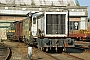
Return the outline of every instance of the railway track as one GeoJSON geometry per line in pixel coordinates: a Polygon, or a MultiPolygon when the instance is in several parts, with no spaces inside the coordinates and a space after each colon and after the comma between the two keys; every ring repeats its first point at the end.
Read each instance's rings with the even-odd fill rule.
{"type": "Polygon", "coordinates": [[[89,52],[90,54],[90,49],[85,49],[87,50],[83,51],[88,53],[89,52]]]}
{"type": "MultiPolygon", "coordinates": [[[[38,50],[36,47],[35,50],[33,54],[37,55],[37,58],[36,59],[39,59],[40,58],[41,60],[66,60],[67,59],[67,60],[86,60],[78,56],[72,55],[71,53],[65,53],[65,52],[62,52],[62,53],[57,53],[56,52],[52,54],[52,53],[44,52],[40,50],[40,51],[37,52],[42,52],[42,53],[38,53],[38,54],[36,52],[38,50]],[[48,56],[50,57],[48,59],[43,59],[48,57],[45,57],[46,54],[48,56]],[[40,56],[39,54],[41,54],[40,56]],[[42,57],[41,55],[43,55],[42,57]],[[45,55],[44,54],[45,54],[45,55]]],[[[79,54],[79,53],[83,53],[87,47],[87,49],[90,44],[89,42],[82,42],[82,41],[81,42],[76,42],[75,44],[78,45],[80,44],[80,46],[77,46],[75,48],[74,47],[72,52],[75,51],[75,53],[79,54]],[[77,50],[76,52],[75,50],[77,50]],[[79,49],[81,49],[79,50],[79,49]]],[[[87,50],[88,53],[90,50],[87,50]]],[[[71,51],[71,50],[70,51],[71,51]]],[[[34,58],[34,57],[33,57],[34,58]]]]}
{"type": "MultiPolygon", "coordinates": [[[[70,60],[85,60],[83,59],[78,57],[70,54],[70,53],[65,52],[59,53],[58,52],[56,53],[51,54],[53,53],[48,53],[60,60],[67,60],[65,59],[70,60]]],[[[78,51],[77,48],[76,51],[78,51]]],[[[79,54],[79,53],[78,52],[78,54],[79,54]]]]}
{"type": "Polygon", "coordinates": [[[10,53],[10,48],[5,46],[6,45],[4,45],[0,43],[0,60],[8,60],[10,53]]]}
{"type": "MultiPolygon", "coordinates": [[[[67,60],[65,59],[70,60],[84,60],[84,59],[77,57],[73,55],[71,55],[68,53],[63,52],[61,53],[55,53],[57,52],[54,53],[44,52],[34,47],[33,48],[34,52],[33,50],[33,55],[38,55],[36,56],[37,58],[35,59],[39,59],[40,58],[42,60],[46,60],[46,58],[49,58],[47,60],[67,60]],[[48,56],[49,57],[47,57],[47,56],[48,56]]],[[[35,56],[32,57],[35,58],[35,56]]],[[[34,60],[34,59],[33,58],[33,60],[34,60]]]]}
{"type": "MultiPolygon", "coordinates": [[[[64,52],[63,53],[58,53],[57,55],[56,53],[51,54],[51,53],[44,52],[34,47],[33,47],[33,55],[32,55],[32,60],[66,60],[67,59],[67,60],[84,60],[84,59],[75,56],[64,52]],[[63,57],[63,58],[62,58],[63,57]]],[[[0,47],[0,51],[5,48],[4,47],[6,48],[6,51],[3,50],[4,54],[7,54],[7,55],[2,55],[4,58],[2,59],[0,58],[0,60],[7,60],[8,56],[9,56],[10,51],[9,48],[5,47],[4,45],[0,44],[1,47],[0,47]],[[7,53],[4,53],[7,52],[7,53]],[[4,47],[3,46],[4,46],[4,47]]],[[[0,57],[2,56],[0,55],[0,57]]],[[[10,43],[9,44],[11,45],[10,43]]],[[[0,53],[1,54],[1,52],[0,53]]],[[[11,42],[12,43],[12,42],[11,42]]]]}
{"type": "Polygon", "coordinates": [[[75,59],[76,60],[84,60],[84,59],[77,57],[73,55],[68,54],[68,53],[63,52],[62,54],[66,55],[67,56],[75,59]]]}
{"type": "Polygon", "coordinates": [[[75,44],[78,45],[83,45],[81,46],[89,47],[90,46],[90,42],[86,42],[80,41],[75,41],[75,44]]]}
{"type": "MultiPolygon", "coordinates": [[[[82,52],[84,53],[70,53],[69,56],[75,58],[77,58],[77,60],[90,60],[90,50],[88,49],[84,49],[86,50],[82,52]]],[[[66,53],[66,55],[67,55],[67,54],[66,53]]]]}
{"type": "Polygon", "coordinates": [[[59,59],[53,56],[52,55],[42,51],[40,49],[33,47],[32,55],[33,53],[32,58],[32,60],[39,60],[37,59],[46,60],[59,60],[59,59]]]}

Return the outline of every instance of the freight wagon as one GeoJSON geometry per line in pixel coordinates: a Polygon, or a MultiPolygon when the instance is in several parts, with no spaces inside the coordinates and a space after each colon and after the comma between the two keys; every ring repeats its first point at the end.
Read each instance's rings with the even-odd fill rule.
{"type": "Polygon", "coordinates": [[[77,40],[78,41],[90,41],[90,31],[81,29],[82,30],[78,30],[74,31],[76,30],[71,30],[69,33],[69,37],[71,37],[77,40]]]}
{"type": "Polygon", "coordinates": [[[45,13],[41,12],[40,12],[33,14],[26,19],[23,20],[15,23],[16,28],[15,32],[16,31],[15,35],[15,39],[19,40],[21,36],[21,40],[28,44],[32,45],[36,45],[39,49],[44,50],[52,49],[53,47],[57,52],[58,48],[62,48],[62,50],[64,50],[69,47],[75,47],[74,40],[67,36],[68,34],[68,12],[43,12],[45,13]],[[20,24],[21,22],[21,26],[20,24]]]}
{"type": "Polygon", "coordinates": [[[13,22],[14,25],[14,30],[15,28],[13,36],[11,37],[11,41],[20,41],[21,43],[23,36],[22,32],[23,34],[22,29],[23,31],[22,27],[23,29],[22,25],[23,26],[21,21],[17,21],[13,22]]]}
{"type": "Polygon", "coordinates": [[[6,36],[7,34],[7,39],[12,40],[13,38],[14,33],[15,35],[15,27],[13,23],[10,23],[10,25],[7,29],[6,36]]]}

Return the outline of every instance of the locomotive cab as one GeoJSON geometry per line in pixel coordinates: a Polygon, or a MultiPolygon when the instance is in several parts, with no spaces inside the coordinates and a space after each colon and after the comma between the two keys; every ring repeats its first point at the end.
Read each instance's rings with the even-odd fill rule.
{"type": "Polygon", "coordinates": [[[37,17],[35,16],[36,17],[32,17],[32,25],[31,32],[32,30],[32,35],[35,36],[37,35],[37,17]]]}

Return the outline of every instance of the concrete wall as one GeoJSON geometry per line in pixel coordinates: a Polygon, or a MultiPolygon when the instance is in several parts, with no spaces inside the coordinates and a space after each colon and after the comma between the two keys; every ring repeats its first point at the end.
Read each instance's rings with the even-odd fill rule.
{"type": "Polygon", "coordinates": [[[0,39],[7,39],[6,30],[6,28],[0,28],[0,39]]]}
{"type": "Polygon", "coordinates": [[[23,20],[27,17],[21,17],[9,16],[0,16],[0,20],[9,21],[18,21],[23,20]]]}

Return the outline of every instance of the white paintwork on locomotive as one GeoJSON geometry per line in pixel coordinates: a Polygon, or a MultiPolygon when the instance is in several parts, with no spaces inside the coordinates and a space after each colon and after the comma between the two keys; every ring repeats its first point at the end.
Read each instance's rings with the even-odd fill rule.
{"type": "Polygon", "coordinates": [[[32,24],[31,31],[33,36],[37,36],[37,31],[38,33],[37,29],[41,29],[42,30],[40,26],[43,24],[39,24],[37,23],[41,21],[41,19],[40,17],[38,20],[38,16],[42,14],[42,12],[37,12],[39,13],[33,14],[32,19],[32,24]],[[33,18],[36,18],[36,23],[34,25],[33,22],[33,18]],[[39,19],[40,21],[38,21],[39,19]]]}
{"type": "MultiPolygon", "coordinates": [[[[37,35],[37,30],[39,29],[44,32],[41,33],[46,37],[63,37],[67,36],[68,27],[67,23],[68,25],[68,12],[45,12],[43,17],[37,18],[38,15],[36,15],[36,24],[33,24],[33,17],[35,17],[35,14],[32,18],[32,24],[31,31],[33,36],[36,37],[37,35]],[[46,34],[46,14],[65,14],[65,27],[66,31],[65,29],[65,34],[46,34]]],[[[39,13],[38,12],[38,14],[39,14],[39,13]]],[[[40,14],[41,14],[41,13],[40,12],[40,14]]]]}
{"type": "MultiPolygon", "coordinates": [[[[37,30],[37,23],[36,21],[36,24],[33,24],[33,20],[34,16],[33,18],[32,16],[32,26],[31,30],[32,28],[31,32],[32,30],[32,35],[35,36],[36,36],[37,30]]],[[[37,20],[37,16],[36,18],[35,16],[36,20],[37,22],[37,20]]]]}
{"type": "Polygon", "coordinates": [[[38,29],[40,29],[43,33],[44,31],[44,27],[45,25],[44,20],[44,16],[39,19],[38,20],[38,29]]]}

